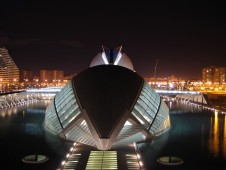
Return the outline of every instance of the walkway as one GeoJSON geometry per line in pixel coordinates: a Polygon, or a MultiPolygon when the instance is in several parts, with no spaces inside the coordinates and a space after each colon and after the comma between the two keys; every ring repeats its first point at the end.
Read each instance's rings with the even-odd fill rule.
{"type": "Polygon", "coordinates": [[[70,150],[66,155],[65,158],[58,167],[57,170],[105,170],[109,169],[114,170],[143,170],[145,169],[141,160],[141,159],[140,155],[136,152],[136,150],[133,145],[122,148],[118,149],[120,150],[115,150],[101,151],[89,146],[82,144],[78,143],[74,143],[70,150]]]}

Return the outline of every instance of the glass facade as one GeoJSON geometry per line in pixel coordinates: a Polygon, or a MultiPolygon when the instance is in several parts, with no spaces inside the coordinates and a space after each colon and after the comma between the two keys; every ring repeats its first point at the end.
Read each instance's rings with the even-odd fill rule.
{"type": "Polygon", "coordinates": [[[57,93],[59,94],[55,97],[55,103],[56,111],[58,114],[58,116],[63,128],[66,128],[69,124],[71,122],[81,113],[81,110],[80,110],[73,91],[72,87],[72,83],[70,82],[63,88],[61,93],[57,93]]]}
{"type": "Polygon", "coordinates": [[[160,96],[147,84],[149,83],[144,82],[144,84],[140,94],[135,105],[132,110],[132,115],[134,116],[136,120],[133,121],[130,119],[127,120],[129,123],[126,122],[123,127],[118,136],[116,141],[119,141],[128,137],[136,134],[145,130],[149,131],[151,136],[157,136],[164,132],[165,131],[170,128],[169,110],[167,106],[163,101],[162,103],[160,96]],[[131,123],[132,122],[137,122],[136,119],[139,123],[131,123]]]}
{"type": "Polygon", "coordinates": [[[67,139],[70,139],[72,141],[78,141],[78,142],[93,146],[95,146],[95,143],[90,131],[85,120],[82,118],[78,120],[74,123],[73,128],[69,128],[71,129],[65,134],[67,139]]]}
{"type": "Polygon", "coordinates": [[[81,112],[81,110],[80,110],[73,91],[72,86],[72,82],[70,82],[63,88],[62,88],[61,92],[56,94],[55,98],[52,101],[48,106],[46,110],[45,118],[44,122],[44,126],[49,130],[55,134],[59,134],[62,130],[68,126],[70,122],[72,122],[81,112]]]}

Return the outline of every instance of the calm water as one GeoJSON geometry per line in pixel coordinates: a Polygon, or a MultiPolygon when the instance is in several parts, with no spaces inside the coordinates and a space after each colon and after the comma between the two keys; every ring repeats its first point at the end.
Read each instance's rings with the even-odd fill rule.
{"type": "Polygon", "coordinates": [[[209,98],[210,98],[211,102],[215,107],[216,109],[226,112],[226,94],[219,94],[221,95],[217,94],[208,94],[209,98]]]}
{"type": "MultiPolygon", "coordinates": [[[[166,104],[170,107],[171,128],[167,133],[147,144],[139,145],[142,156],[147,170],[178,169],[184,170],[193,169],[202,169],[206,168],[211,169],[226,169],[226,116],[221,114],[216,114],[211,111],[205,110],[200,107],[196,107],[178,102],[169,102],[166,104]],[[157,163],[156,159],[161,156],[174,156],[182,158],[184,160],[184,164],[179,166],[169,167],[164,166],[157,163]]],[[[10,170],[55,170],[68,150],[72,143],[65,143],[44,132],[42,125],[46,107],[50,101],[41,101],[39,102],[6,110],[0,110],[0,151],[1,149],[0,159],[1,165],[10,170]],[[21,160],[24,156],[36,153],[46,155],[50,158],[48,162],[40,165],[31,165],[23,163],[21,160]]]]}
{"type": "Polygon", "coordinates": [[[0,110],[0,141],[1,143],[0,148],[1,152],[0,157],[1,166],[6,167],[3,169],[12,170],[47,170],[55,170],[61,161],[62,159],[62,155],[65,155],[69,148],[70,144],[64,143],[53,137],[45,133],[42,125],[44,118],[45,109],[49,101],[43,101],[35,103],[24,106],[15,107],[7,110],[0,110]],[[46,155],[49,157],[49,161],[43,164],[38,165],[34,165],[26,164],[21,161],[24,156],[32,154],[36,154],[34,153],[46,155]]]}
{"type": "Polygon", "coordinates": [[[211,169],[226,169],[226,116],[222,114],[217,114],[211,111],[209,111],[200,107],[196,107],[182,103],[178,102],[169,102],[166,104],[170,107],[171,128],[168,133],[154,140],[150,143],[145,144],[140,148],[143,155],[144,161],[148,170],[154,170],[173,169],[180,170],[202,169],[206,168],[211,169]],[[177,166],[170,166],[160,165],[156,160],[162,156],[175,156],[183,159],[184,164],[177,166]]]}

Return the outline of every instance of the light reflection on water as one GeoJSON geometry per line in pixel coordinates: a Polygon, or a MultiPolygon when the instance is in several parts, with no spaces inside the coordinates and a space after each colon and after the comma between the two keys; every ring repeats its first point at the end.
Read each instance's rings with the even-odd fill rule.
{"type": "MultiPolygon", "coordinates": [[[[174,102],[167,103],[170,109],[170,115],[172,126],[169,132],[150,143],[147,143],[144,150],[142,150],[143,157],[147,166],[147,170],[168,169],[168,167],[159,167],[156,160],[159,156],[170,155],[177,156],[183,159],[185,163],[180,169],[201,169],[205,166],[214,169],[216,161],[218,166],[226,167],[226,116],[221,114],[216,114],[206,109],[176,101],[174,102]]],[[[46,134],[43,137],[43,132],[41,126],[44,116],[44,112],[47,105],[50,101],[43,101],[43,103],[32,103],[32,104],[15,107],[3,110],[0,110],[0,139],[3,144],[0,148],[2,151],[6,146],[9,147],[8,152],[18,156],[12,159],[11,155],[7,157],[0,156],[2,162],[6,162],[10,160],[17,163],[17,159],[21,160],[22,156],[35,152],[37,150],[53,158],[49,160],[52,165],[40,168],[38,169],[55,169],[50,167],[56,167],[62,159],[62,158],[68,150],[61,141],[57,140],[46,134]]],[[[31,169],[19,164],[20,169],[31,169]]],[[[174,167],[173,170],[178,169],[174,167]]]]}
{"type": "Polygon", "coordinates": [[[178,101],[171,102],[166,102],[166,103],[170,110],[171,128],[167,134],[153,140],[151,143],[140,146],[141,151],[146,165],[149,169],[154,170],[164,170],[169,167],[162,166],[157,163],[157,158],[161,156],[165,156],[170,155],[177,156],[183,159],[185,163],[179,167],[173,167],[174,170],[177,169],[185,170],[190,169],[201,169],[207,167],[211,169],[215,169],[216,165],[221,166],[223,169],[226,168],[226,115],[219,113],[214,113],[213,111],[187,103],[178,101]]]}
{"type": "Polygon", "coordinates": [[[225,159],[226,157],[226,116],[218,113],[219,112],[215,112],[213,117],[211,117],[210,122],[210,126],[209,139],[208,143],[209,149],[210,154],[212,154],[216,157],[220,157],[222,155],[225,159]]]}
{"type": "Polygon", "coordinates": [[[1,165],[8,169],[35,170],[49,170],[56,169],[62,159],[65,155],[68,150],[70,143],[66,143],[50,135],[44,131],[43,126],[43,122],[45,114],[45,110],[50,101],[51,100],[43,100],[39,101],[6,109],[0,109],[0,142],[1,140],[0,150],[5,151],[4,153],[0,154],[1,165]],[[24,164],[21,160],[24,156],[28,155],[38,153],[46,155],[50,158],[49,161],[44,164],[38,165],[32,165],[24,164]],[[10,165],[9,162],[13,162],[10,165]]]}
{"type": "Polygon", "coordinates": [[[224,147],[223,151],[225,160],[226,158],[226,115],[224,118],[224,135],[223,139],[224,143],[223,141],[223,149],[224,147]]]}
{"type": "Polygon", "coordinates": [[[35,116],[38,117],[44,117],[45,113],[45,109],[49,103],[51,101],[49,100],[43,100],[40,102],[41,101],[36,101],[34,102],[8,108],[0,109],[0,118],[4,120],[10,120],[3,123],[6,124],[6,122],[9,126],[13,121],[18,120],[15,118],[23,118],[24,120],[21,124],[21,130],[28,134],[33,135],[43,135],[42,123],[41,125],[40,122],[41,121],[34,120],[35,116]],[[26,119],[30,119],[30,117],[33,117],[33,121],[26,121],[26,119]]]}
{"type": "Polygon", "coordinates": [[[215,112],[214,115],[214,117],[211,117],[210,122],[210,131],[209,135],[210,133],[209,140],[209,148],[211,154],[212,152],[215,156],[219,156],[219,150],[220,146],[219,139],[219,128],[218,124],[219,126],[218,121],[219,121],[218,116],[218,112],[215,112]]]}
{"type": "Polygon", "coordinates": [[[0,117],[4,117],[3,118],[7,116],[10,116],[18,114],[17,113],[17,108],[15,107],[11,108],[5,109],[0,109],[0,117]]]}
{"type": "Polygon", "coordinates": [[[44,111],[46,110],[42,108],[46,108],[47,106],[50,102],[50,100],[42,100],[42,102],[41,103],[36,101],[32,103],[28,103],[23,105],[16,106],[8,108],[0,109],[0,118],[9,117],[14,115],[15,117],[18,113],[22,112],[23,114],[27,113],[32,114],[38,114],[46,112],[44,111]]]}

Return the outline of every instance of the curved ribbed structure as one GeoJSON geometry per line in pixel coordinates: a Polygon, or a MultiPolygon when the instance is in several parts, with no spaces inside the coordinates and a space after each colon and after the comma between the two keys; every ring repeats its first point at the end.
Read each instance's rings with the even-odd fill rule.
{"type": "Polygon", "coordinates": [[[54,134],[71,141],[75,141],[96,147],[101,150],[107,150],[121,145],[150,139],[154,136],[159,135],[170,128],[169,110],[165,103],[161,101],[160,96],[145,82],[143,78],[133,71],[125,67],[114,65],[96,65],[98,66],[93,66],[76,75],[54,98],[47,108],[44,123],[45,129],[54,134]]]}

